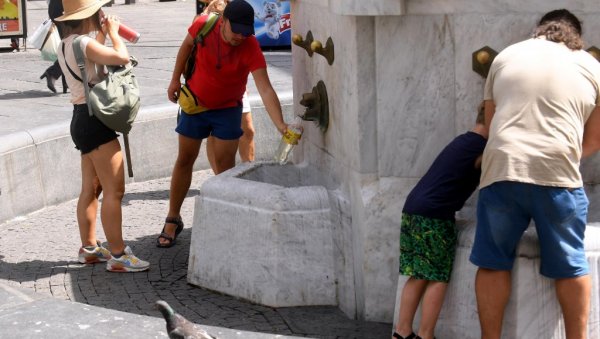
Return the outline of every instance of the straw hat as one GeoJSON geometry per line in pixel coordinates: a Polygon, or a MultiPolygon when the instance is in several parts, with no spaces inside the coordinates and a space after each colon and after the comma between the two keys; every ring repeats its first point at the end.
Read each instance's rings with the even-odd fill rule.
{"type": "Polygon", "coordinates": [[[95,13],[104,5],[110,2],[112,0],[64,0],[63,3],[63,9],[64,7],[63,15],[53,20],[59,21],[74,20],[79,20],[87,18],[91,16],[95,13]]]}

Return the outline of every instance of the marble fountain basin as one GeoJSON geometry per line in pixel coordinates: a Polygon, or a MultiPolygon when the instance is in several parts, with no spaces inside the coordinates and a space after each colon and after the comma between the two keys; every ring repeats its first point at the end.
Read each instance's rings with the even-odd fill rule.
{"type": "Polygon", "coordinates": [[[336,294],[330,200],[328,195],[326,178],[311,166],[281,165],[269,162],[257,162],[241,165],[207,180],[202,186],[196,198],[188,272],[188,281],[192,284],[268,306],[275,307],[321,305],[337,305],[336,294]]]}

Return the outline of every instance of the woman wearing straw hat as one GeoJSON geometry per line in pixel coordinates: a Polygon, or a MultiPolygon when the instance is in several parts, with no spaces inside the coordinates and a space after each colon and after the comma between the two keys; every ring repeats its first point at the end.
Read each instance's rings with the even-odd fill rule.
{"type": "Polygon", "coordinates": [[[85,35],[81,42],[81,48],[85,56],[85,65],[90,84],[98,83],[104,76],[102,65],[122,65],[129,62],[129,55],[124,43],[118,34],[119,21],[117,17],[103,14],[100,8],[111,0],[63,0],[64,14],[54,20],[64,23],[64,36],[60,49],[58,59],[71,92],[71,101],[74,106],[70,129],[71,135],[76,147],[81,153],[82,187],[77,206],[77,216],[82,244],[78,259],[82,263],[107,262],[107,270],[118,272],[135,272],[147,270],[150,264],[136,257],[124,243],[122,235],[122,216],[121,203],[125,188],[123,159],[120,145],[115,132],[104,125],[94,116],[89,115],[80,71],[77,64],[73,49],[73,41],[79,35],[85,35]],[[96,238],[96,215],[100,191],[104,191],[101,209],[101,220],[110,250],[106,249],[96,238]],[[112,42],[112,48],[104,45],[107,35],[112,42]],[[95,38],[89,37],[90,33],[95,33],[95,38]]]}

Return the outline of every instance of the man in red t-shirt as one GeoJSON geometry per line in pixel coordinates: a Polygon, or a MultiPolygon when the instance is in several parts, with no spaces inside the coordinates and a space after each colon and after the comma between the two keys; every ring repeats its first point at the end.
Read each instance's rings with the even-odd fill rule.
{"type": "MultiPolygon", "coordinates": [[[[179,135],[179,149],[171,180],[169,210],[163,229],[157,240],[157,247],[169,247],[174,244],[177,236],[183,228],[180,213],[181,206],[190,186],[194,162],[198,155],[202,139],[213,136],[215,175],[235,166],[235,155],[237,151],[239,139],[243,132],[241,128],[242,100],[249,74],[251,73],[264,105],[274,125],[281,134],[288,128],[282,117],[281,105],[268,77],[265,60],[257,40],[254,36],[254,11],[251,5],[243,0],[234,0],[227,5],[223,14],[209,34],[204,37],[204,44],[197,49],[194,72],[186,82],[192,92],[196,97],[199,105],[209,109],[201,113],[192,115],[182,112],[176,130],[179,135]]],[[[167,94],[170,101],[177,102],[181,87],[181,78],[196,35],[205,23],[207,16],[200,16],[190,27],[177,55],[175,66],[167,94]]]]}

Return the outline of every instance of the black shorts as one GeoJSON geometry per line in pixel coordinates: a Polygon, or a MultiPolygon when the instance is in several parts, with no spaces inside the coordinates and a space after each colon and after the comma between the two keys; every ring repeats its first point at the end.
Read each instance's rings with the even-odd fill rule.
{"type": "Polygon", "coordinates": [[[98,148],[99,146],[109,142],[117,138],[118,136],[115,132],[107,127],[94,116],[89,115],[87,104],[74,105],[73,114],[70,126],[70,133],[76,148],[81,151],[82,155],[88,153],[98,148]]]}

